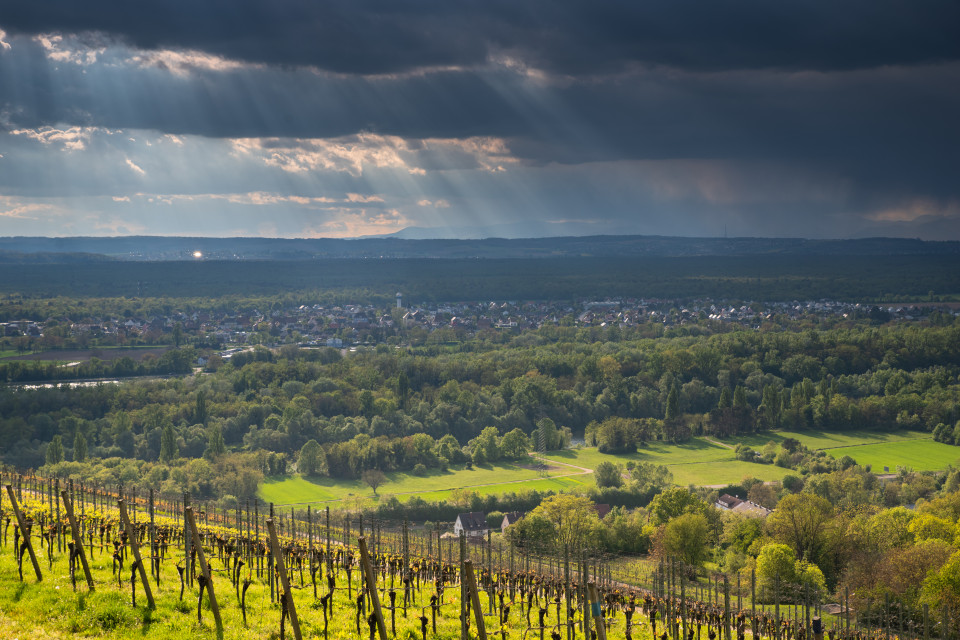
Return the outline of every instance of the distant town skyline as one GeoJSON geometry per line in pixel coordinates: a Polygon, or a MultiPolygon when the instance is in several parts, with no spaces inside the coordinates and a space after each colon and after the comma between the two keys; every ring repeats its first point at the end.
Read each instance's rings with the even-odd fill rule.
{"type": "Polygon", "coordinates": [[[0,236],[174,235],[178,236],[355,237],[399,233],[404,237],[522,237],[614,234],[844,238],[880,236],[960,240],[960,39],[955,37],[960,5],[942,0],[877,2],[677,0],[669,3],[568,0],[492,0],[484,3],[283,0],[144,1],[7,0],[0,16],[0,236]]]}

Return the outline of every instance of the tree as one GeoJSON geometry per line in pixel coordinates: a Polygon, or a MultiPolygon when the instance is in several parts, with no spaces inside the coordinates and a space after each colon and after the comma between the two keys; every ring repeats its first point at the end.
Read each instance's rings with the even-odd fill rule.
{"type": "Polygon", "coordinates": [[[718,403],[717,408],[721,409],[730,408],[732,405],[731,395],[730,391],[728,387],[724,386],[720,394],[718,403]]]}
{"type": "Polygon", "coordinates": [[[960,606],[960,550],[952,555],[949,559],[938,571],[930,573],[923,582],[922,593],[922,601],[941,611],[944,606],[948,607],[950,611],[957,611],[960,606]]]}
{"type": "Polygon", "coordinates": [[[73,460],[76,462],[84,462],[87,456],[87,442],[81,431],[77,431],[74,441],[73,450],[73,460]]]}
{"type": "Polygon", "coordinates": [[[208,444],[203,456],[209,460],[213,460],[224,454],[226,450],[225,443],[220,425],[214,425],[208,437],[208,444]]]}
{"type": "Polygon", "coordinates": [[[805,493],[787,495],[779,503],[776,510],[769,517],[767,521],[768,529],[774,539],[791,547],[798,558],[819,564],[824,557],[830,540],[833,526],[834,510],[830,502],[819,496],[805,493]]]}
{"type": "Polygon", "coordinates": [[[699,513],[685,513],[673,519],[664,526],[660,541],[660,550],[662,555],[675,557],[687,565],[693,567],[699,567],[708,556],[708,546],[710,535],[710,528],[706,517],[699,513]]]}
{"type": "Polygon", "coordinates": [[[762,483],[756,483],[749,489],[747,497],[749,501],[769,509],[775,509],[777,500],[776,494],[772,486],[762,483]]]}
{"type": "Polygon", "coordinates": [[[667,400],[665,414],[665,419],[669,421],[675,420],[680,417],[679,397],[679,393],[676,385],[673,385],[668,395],[667,400]]]}
{"type": "Polygon", "coordinates": [[[654,524],[665,524],[670,520],[684,513],[691,512],[700,512],[706,507],[705,503],[687,489],[680,487],[675,487],[661,492],[654,498],[649,507],[649,511],[654,524]]]}
{"type": "Polygon", "coordinates": [[[596,467],[594,471],[595,480],[597,487],[601,488],[610,487],[619,487],[623,485],[622,472],[620,466],[610,461],[602,461],[596,467]]]}
{"type": "Polygon", "coordinates": [[[194,423],[199,424],[206,425],[209,416],[206,403],[206,397],[204,391],[199,391],[196,396],[194,416],[194,423]]]}
{"type": "Polygon", "coordinates": [[[537,428],[534,432],[533,437],[533,445],[535,449],[539,451],[542,445],[544,450],[553,450],[561,448],[561,438],[558,430],[553,420],[549,418],[542,418],[537,424],[537,428]]]}
{"type": "Polygon", "coordinates": [[[673,483],[673,474],[666,465],[659,465],[649,462],[637,462],[631,471],[631,478],[633,485],[635,491],[640,492],[655,493],[668,486],[673,483]]]}
{"type": "Polygon", "coordinates": [[[401,371],[398,375],[397,382],[397,395],[399,399],[401,409],[406,409],[407,401],[409,393],[409,379],[405,372],[401,371]]]}
{"type": "Polygon", "coordinates": [[[315,439],[311,439],[301,447],[298,458],[298,469],[301,474],[309,476],[320,473],[326,465],[325,462],[325,455],[323,449],[315,439]]]}
{"type": "Polygon", "coordinates": [[[500,450],[502,457],[506,459],[517,460],[526,458],[531,447],[530,440],[521,429],[515,428],[503,436],[500,441],[500,450]]]}
{"type": "Polygon", "coordinates": [[[361,477],[362,481],[370,487],[373,491],[374,495],[377,495],[377,490],[387,479],[384,473],[377,469],[368,469],[362,473],[361,477]]]}
{"type": "Polygon", "coordinates": [[[748,403],[745,390],[743,386],[737,385],[734,392],[733,397],[733,407],[738,408],[748,408],[748,403]]]}
{"type": "Polygon", "coordinates": [[[474,462],[480,464],[484,462],[496,462],[500,457],[500,450],[498,445],[499,433],[496,427],[485,427],[480,434],[475,439],[470,442],[470,446],[472,457],[474,462]]]}
{"type": "Polygon", "coordinates": [[[777,580],[782,585],[793,582],[795,577],[794,573],[795,569],[796,557],[794,551],[789,545],[777,543],[770,543],[763,546],[757,558],[757,573],[758,587],[768,590],[768,595],[772,595],[772,591],[777,587],[777,580]]]}
{"type": "Polygon", "coordinates": [[[61,435],[60,434],[54,436],[46,451],[46,463],[49,465],[53,465],[62,462],[64,458],[64,454],[61,435]]]}
{"type": "Polygon", "coordinates": [[[172,424],[168,424],[162,429],[161,436],[161,442],[159,458],[161,462],[168,463],[178,457],[179,453],[172,424]]]}
{"type": "Polygon", "coordinates": [[[506,534],[511,543],[518,547],[540,546],[547,547],[555,540],[557,531],[552,522],[542,514],[533,512],[526,515],[517,522],[507,527],[506,534]]]}
{"type": "Polygon", "coordinates": [[[175,347],[179,348],[182,341],[183,336],[183,332],[182,323],[178,322],[174,324],[172,332],[172,336],[174,341],[175,347]]]}
{"type": "Polygon", "coordinates": [[[570,494],[557,494],[546,499],[535,509],[529,514],[543,517],[552,524],[556,532],[556,541],[561,546],[568,545],[571,550],[580,549],[595,542],[595,535],[599,526],[599,519],[593,502],[587,498],[570,494]]]}

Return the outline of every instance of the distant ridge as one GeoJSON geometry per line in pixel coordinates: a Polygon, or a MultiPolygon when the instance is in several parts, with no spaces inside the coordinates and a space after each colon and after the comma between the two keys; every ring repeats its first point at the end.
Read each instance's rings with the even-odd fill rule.
{"type": "Polygon", "coordinates": [[[373,237],[349,239],[217,238],[138,236],[108,237],[0,237],[0,263],[62,263],[110,260],[163,261],[195,260],[194,252],[199,252],[204,260],[300,260],[348,258],[464,258],[651,257],[784,255],[842,255],[865,256],[905,255],[960,255],[960,242],[894,238],[873,238],[830,240],[817,240],[794,238],[698,238],[655,236],[613,236],[600,235],[513,239],[496,238],[476,239],[407,239],[395,237],[373,237]]]}

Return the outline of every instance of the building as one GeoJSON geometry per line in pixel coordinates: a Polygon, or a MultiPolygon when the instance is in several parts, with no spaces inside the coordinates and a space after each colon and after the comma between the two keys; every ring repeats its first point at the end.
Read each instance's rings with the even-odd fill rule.
{"type": "Polygon", "coordinates": [[[501,533],[505,533],[508,526],[514,524],[522,518],[524,514],[523,512],[510,512],[505,514],[501,524],[501,533]]]}
{"type": "Polygon", "coordinates": [[[753,517],[767,517],[773,511],[760,505],[748,500],[744,500],[728,494],[722,494],[714,505],[720,509],[744,514],[753,517]]]}
{"type": "Polygon", "coordinates": [[[481,512],[472,512],[459,514],[454,526],[454,534],[459,537],[462,533],[467,537],[481,537],[487,535],[489,528],[488,528],[485,515],[481,512]]]}
{"type": "Polygon", "coordinates": [[[715,504],[716,507],[723,510],[731,510],[744,501],[728,494],[722,494],[717,500],[715,504]]]}

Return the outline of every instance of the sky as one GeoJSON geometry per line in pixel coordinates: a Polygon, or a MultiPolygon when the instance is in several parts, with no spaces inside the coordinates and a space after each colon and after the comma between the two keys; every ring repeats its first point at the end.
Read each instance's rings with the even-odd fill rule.
{"type": "Polygon", "coordinates": [[[886,236],[960,241],[960,4],[954,0],[473,0],[1,0],[0,11],[0,236],[176,235],[181,236],[356,237],[404,232],[410,237],[519,237],[610,234],[835,238],[886,236]]]}

